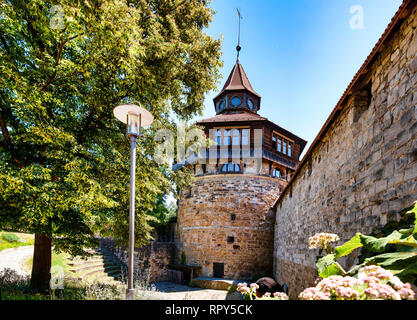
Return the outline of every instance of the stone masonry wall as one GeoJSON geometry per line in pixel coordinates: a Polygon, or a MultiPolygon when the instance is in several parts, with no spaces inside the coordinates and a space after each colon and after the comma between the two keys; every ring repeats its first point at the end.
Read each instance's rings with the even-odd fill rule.
{"type": "MultiPolygon", "coordinates": [[[[318,232],[327,232],[339,234],[341,240],[339,244],[354,236],[356,232],[370,233],[389,221],[399,219],[398,212],[404,208],[411,206],[417,197],[417,20],[415,8],[374,63],[371,70],[372,88],[354,94],[313,152],[309,161],[304,166],[278,205],[276,213],[274,256],[274,274],[279,283],[287,283],[293,297],[305,288],[312,285],[316,276],[315,257],[319,253],[308,249],[308,238],[318,232]]],[[[346,268],[355,263],[356,258],[350,258],[342,262],[346,268]]]]}
{"type": "MultiPolygon", "coordinates": [[[[151,282],[160,281],[168,281],[168,265],[174,263],[177,255],[176,243],[160,242],[156,242],[154,241],[141,248],[135,248],[135,265],[134,270],[139,272],[140,278],[147,279],[151,282]]],[[[123,246],[117,246],[114,240],[109,238],[100,239],[100,245],[102,245],[109,249],[118,259],[127,265],[128,261],[128,251],[123,246]]]]}
{"type": "Polygon", "coordinates": [[[213,276],[213,263],[224,263],[224,278],[243,279],[262,274],[272,274],[273,234],[274,217],[271,208],[272,203],[278,196],[279,188],[283,186],[284,180],[249,174],[218,174],[197,177],[189,193],[182,196],[179,203],[178,222],[178,232],[187,263],[202,266],[202,276],[213,276]],[[234,237],[234,243],[227,243],[227,237],[234,237]],[[235,214],[235,221],[231,219],[231,214],[235,214]]]}

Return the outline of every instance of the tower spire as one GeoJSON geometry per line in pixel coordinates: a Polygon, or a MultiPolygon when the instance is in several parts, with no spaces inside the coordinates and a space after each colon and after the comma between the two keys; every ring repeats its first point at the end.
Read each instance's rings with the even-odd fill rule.
{"type": "Polygon", "coordinates": [[[240,42],[241,24],[241,19],[243,19],[240,12],[238,8],[236,8],[238,15],[239,22],[238,35],[238,44],[236,48],[237,52],[237,64],[240,64],[240,53],[241,49],[240,42]]]}

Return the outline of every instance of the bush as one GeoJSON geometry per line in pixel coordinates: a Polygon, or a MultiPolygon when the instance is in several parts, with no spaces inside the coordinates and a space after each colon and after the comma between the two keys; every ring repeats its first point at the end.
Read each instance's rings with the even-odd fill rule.
{"type": "Polygon", "coordinates": [[[413,300],[417,299],[416,287],[409,283],[404,283],[390,271],[375,265],[370,265],[360,269],[357,277],[333,275],[319,281],[315,287],[308,288],[299,294],[299,299],[304,300],[413,300]]]}
{"type": "Polygon", "coordinates": [[[389,270],[393,273],[402,281],[417,284],[417,201],[414,206],[406,214],[410,215],[412,224],[407,227],[407,229],[393,230],[389,235],[381,237],[374,237],[358,233],[347,242],[340,246],[333,248],[330,244],[339,240],[338,236],[334,234],[322,233],[315,235],[309,239],[310,249],[320,249],[320,253],[323,252],[327,255],[317,257],[316,263],[320,277],[325,278],[338,274],[353,276],[357,275],[359,270],[364,267],[370,265],[377,265],[389,270]],[[368,257],[360,264],[352,267],[349,271],[345,271],[337,261],[338,259],[351,254],[354,250],[364,247],[368,252],[368,257]]]}
{"type": "MultiPolygon", "coordinates": [[[[52,289],[45,295],[30,291],[30,277],[21,275],[14,270],[6,268],[0,271],[0,298],[6,300],[125,300],[125,292],[127,287],[127,283],[115,284],[95,282],[85,282],[69,277],[65,277],[64,282],[64,289],[52,289]]],[[[156,292],[154,289],[149,287],[147,278],[135,275],[136,300],[140,300],[153,299],[156,292]]]]}
{"type": "Polygon", "coordinates": [[[11,233],[6,234],[6,233],[2,235],[2,239],[10,243],[15,242],[19,242],[19,237],[14,234],[9,234],[11,233]]]}
{"type": "Polygon", "coordinates": [[[298,297],[303,300],[400,300],[404,299],[417,300],[417,287],[413,284],[417,284],[417,201],[414,206],[405,212],[409,224],[404,225],[402,229],[391,228],[381,234],[374,236],[358,233],[347,242],[340,246],[333,248],[331,244],[338,241],[339,237],[335,234],[325,233],[316,234],[309,238],[309,249],[320,249],[316,262],[319,278],[316,287],[307,288],[298,297]],[[337,260],[348,255],[360,248],[366,249],[366,256],[361,263],[352,267],[349,271],[345,271],[337,260]]]}
{"type": "Polygon", "coordinates": [[[272,294],[269,292],[262,294],[257,293],[257,290],[259,290],[259,285],[255,283],[251,283],[249,287],[248,288],[247,283],[238,283],[237,286],[237,291],[241,293],[244,300],[289,300],[289,298],[285,293],[281,292],[276,292],[272,294]]]}

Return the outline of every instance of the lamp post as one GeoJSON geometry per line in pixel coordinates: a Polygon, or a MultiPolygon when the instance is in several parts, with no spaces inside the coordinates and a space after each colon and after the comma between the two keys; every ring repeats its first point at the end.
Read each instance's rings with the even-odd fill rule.
{"type": "Polygon", "coordinates": [[[130,141],[131,145],[131,156],[130,179],[130,194],[129,217],[129,246],[128,269],[128,287],[126,291],[126,300],[135,300],[135,293],[133,276],[134,264],[134,234],[135,212],[135,179],[136,157],[136,140],[141,137],[142,126],[143,127],[150,125],[153,121],[153,116],[145,109],[133,103],[132,104],[128,104],[117,106],[113,111],[115,117],[127,125],[127,137],[130,141]]]}

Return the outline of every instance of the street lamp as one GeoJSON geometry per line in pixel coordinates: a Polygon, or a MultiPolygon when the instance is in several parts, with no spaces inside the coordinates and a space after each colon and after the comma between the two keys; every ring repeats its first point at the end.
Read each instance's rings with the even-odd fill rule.
{"type": "Polygon", "coordinates": [[[142,127],[149,126],[153,121],[153,115],[145,109],[133,103],[132,104],[128,104],[117,106],[113,111],[115,117],[127,125],[127,137],[131,143],[131,156],[130,179],[130,195],[129,218],[129,246],[128,269],[128,287],[126,291],[126,300],[135,300],[135,292],[133,280],[134,258],[134,233],[135,211],[135,178],[136,156],[136,140],[141,137],[141,133],[142,127]]]}

